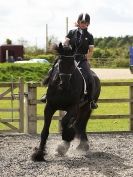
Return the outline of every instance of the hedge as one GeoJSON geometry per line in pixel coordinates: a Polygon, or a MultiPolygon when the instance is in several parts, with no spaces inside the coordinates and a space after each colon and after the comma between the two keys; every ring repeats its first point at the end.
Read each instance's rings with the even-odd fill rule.
{"type": "Polygon", "coordinates": [[[20,77],[24,79],[24,81],[42,81],[43,78],[46,77],[51,66],[51,64],[46,64],[48,63],[43,64],[35,63],[27,63],[29,64],[25,63],[21,64],[22,63],[1,63],[0,66],[0,82],[10,82],[13,77],[14,82],[15,81],[19,81],[18,80],[20,77]]]}

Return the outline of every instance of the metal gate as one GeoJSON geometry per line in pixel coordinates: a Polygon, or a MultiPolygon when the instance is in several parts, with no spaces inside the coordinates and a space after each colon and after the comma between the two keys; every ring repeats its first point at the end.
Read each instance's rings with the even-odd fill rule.
{"type": "Polygon", "coordinates": [[[0,83],[0,133],[7,132],[23,132],[24,130],[24,83],[22,79],[19,80],[19,82],[13,82],[13,78],[12,81],[9,83],[0,83]]]}

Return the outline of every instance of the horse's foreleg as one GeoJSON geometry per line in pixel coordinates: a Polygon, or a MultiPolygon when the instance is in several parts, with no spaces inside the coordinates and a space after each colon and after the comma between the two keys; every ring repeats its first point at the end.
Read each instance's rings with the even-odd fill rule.
{"type": "Polygon", "coordinates": [[[71,114],[67,113],[63,118],[61,123],[62,127],[62,140],[69,142],[73,140],[75,135],[75,131],[73,127],[74,121],[75,119],[71,114]]]}
{"type": "Polygon", "coordinates": [[[55,111],[49,106],[51,105],[46,104],[46,106],[44,112],[44,124],[43,129],[41,133],[41,139],[40,144],[38,150],[36,147],[34,154],[32,156],[32,160],[35,161],[44,161],[45,149],[46,143],[49,133],[49,129],[51,122],[52,117],[55,111]]]}
{"type": "Polygon", "coordinates": [[[77,108],[76,106],[72,108],[67,112],[67,113],[62,119],[62,137],[63,143],[58,146],[57,150],[58,154],[63,155],[65,155],[68,150],[70,146],[70,142],[74,139],[75,135],[75,130],[74,125],[76,120],[77,114],[77,108]]]}
{"type": "Polygon", "coordinates": [[[71,141],[74,137],[73,133],[71,134],[68,127],[69,122],[70,118],[70,116],[67,112],[66,114],[62,119],[61,123],[62,129],[62,138],[63,142],[59,145],[58,144],[57,151],[59,155],[65,155],[68,150],[70,146],[70,143],[71,141]]]}
{"type": "Polygon", "coordinates": [[[62,122],[62,139],[65,141],[69,142],[73,140],[75,136],[76,132],[75,131],[75,124],[76,122],[79,109],[78,105],[74,105],[72,108],[72,106],[68,109],[67,114],[63,117],[62,122]]]}
{"type": "Polygon", "coordinates": [[[86,128],[85,123],[84,125],[85,127],[83,128],[83,125],[80,125],[78,128],[78,136],[80,140],[80,142],[78,146],[77,147],[78,150],[87,151],[89,148],[88,140],[86,132],[86,129],[85,126],[86,128]]]}
{"type": "Polygon", "coordinates": [[[89,148],[88,140],[86,132],[86,126],[91,113],[91,110],[88,110],[88,106],[83,108],[82,108],[78,119],[75,126],[76,126],[77,133],[79,137],[80,141],[80,143],[77,148],[79,150],[87,151],[89,148]]]}

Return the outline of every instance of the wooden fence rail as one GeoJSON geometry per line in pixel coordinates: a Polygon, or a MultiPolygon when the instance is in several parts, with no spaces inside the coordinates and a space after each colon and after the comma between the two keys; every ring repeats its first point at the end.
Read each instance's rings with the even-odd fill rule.
{"type": "MultiPolygon", "coordinates": [[[[131,82],[103,82],[101,83],[102,87],[105,86],[128,86],[129,88],[129,98],[110,99],[99,99],[99,103],[122,103],[124,102],[129,103],[129,107],[130,109],[129,114],[121,115],[93,115],[92,114],[91,119],[120,119],[129,118],[130,122],[130,131],[133,131],[133,83],[131,82]]],[[[37,104],[38,104],[42,103],[38,100],[37,99],[37,87],[39,87],[42,85],[39,83],[28,83],[27,86],[27,94],[28,92],[26,104],[27,110],[27,114],[26,129],[28,133],[32,134],[36,134],[37,132],[37,120],[43,120],[43,116],[37,116],[37,104]]],[[[60,123],[61,118],[63,114],[61,111],[59,116],[53,116],[54,121],[55,120],[59,120],[60,123]]],[[[60,131],[61,126],[59,122],[59,129],[60,131]]]]}
{"type": "MultiPolygon", "coordinates": [[[[0,112],[2,112],[7,113],[7,112],[12,114],[12,116],[11,117],[7,117],[3,118],[3,116],[0,116],[0,123],[4,124],[7,127],[11,129],[7,130],[0,130],[0,132],[5,132],[9,131],[13,132],[24,132],[24,83],[23,79],[20,78],[19,82],[13,82],[9,83],[5,82],[6,83],[0,83],[0,88],[3,88],[7,90],[3,91],[3,93],[0,93],[0,100],[5,101],[5,100],[9,100],[10,101],[8,105],[9,105],[10,108],[8,108],[0,107],[0,112]],[[14,99],[18,101],[17,109],[13,107],[13,103],[14,99]],[[16,122],[18,123],[18,128],[15,128],[17,127],[11,124],[12,123],[16,122]],[[17,117],[13,117],[13,114],[16,112],[18,112],[18,116],[17,117]],[[16,93],[15,95],[14,91],[17,87],[18,91],[17,95],[16,93]]],[[[0,105],[4,103],[2,102],[0,102],[0,105]]]]}
{"type": "MultiPolygon", "coordinates": [[[[4,87],[7,89],[1,93],[0,94],[0,100],[9,100],[11,103],[14,96],[14,93],[12,93],[13,89],[18,88],[18,94],[15,95],[15,100],[18,100],[18,108],[16,107],[10,108],[6,108],[0,107],[0,112],[9,112],[13,113],[14,112],[18,112],[19,114],[19,119],[18,117],[14,117],[13,119],[9,117],[5,117],[4,119],[0,117],[0,123],[4,124],[12,130],[15,131],[22,132],[24,131],[31,134],[36,134],[37,132],[37,121],[39,120],[43,120],[43,116],[38,116],[37,113],[37,105],[39,104],[43,104],[38,100],[37,99],[37,88],[43,86],[39,83],[29,83],[25,84],[26,88],[26,90],[24,90],[24,84],[22,80],[21,79],[19,83],[0,83],[0,87],[4,87]],[[19,126],[18,125],[19,129],[15,128],[12,124],[12,122],[18,122],[19,126]],[[25,106],[25,113],[24,110],[24,104],[25,106]]],[[[129,130],[133,132],[133,83],[131,82],[103,82],[101,83],[102,87],[116,86],[120,86],[120,87],[124,86],[129,87],[129,94],[128,98],[122,98],[108,99],[110,98],[103,99],[99,99],[98,103],[107,103],[105,104],[112,103],[117,103],[122,104],[120,103],[125,103],[129,104],[129,113],[127,114],[113,115],[115,114],[101,115],[93,115],[92,114],[91,119],[119,119],[123,119],[128,118],[130,123],[130,127],[129,130]]],[[[60,111],[58,116],[53,116],[54,121],[55,120],[59,120],[59,130],[61,130],[61,125],[60,123],[64,113],[63,111],[60,111]]]]}

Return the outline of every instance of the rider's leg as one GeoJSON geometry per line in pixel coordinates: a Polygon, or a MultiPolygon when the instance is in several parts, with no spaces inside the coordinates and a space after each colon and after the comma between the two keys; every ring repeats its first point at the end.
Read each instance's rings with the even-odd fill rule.
{"type": "Polygon", "coordinates": [[[89,64],[88,65],[87,61],[85,61],[81,63],[80,67],[82,68],[82,72],[87,82],[88,80],[89,84],[87,84],[87,87],[88,99],[90,103],[90,107],[91,109],[95,109],[99,106],[96,104],[94,97],[95,99],[95,81],[93,76],[92,75],[89,64]]]}
{"type": "MultiPolygon", "coordinates": [[[[48,74],[47,78],[43,81],[43,85],[47,86],[49,82],[52,72],[52,69],[50,69],[48,73],[48,74]]],[[[44,103],[46,103],[47,99],[47,95],[45,94],[41,97],[40,101],[44,103]]]]}
{"type": "Polygon", "coordinates": [[[94,94],[95,88],[95,81],[93,77],[92,78],[90,77],[89,81],[89,85],[90,85],[88,89],[87,90],[88,94],[88,98],[90,101],[90,108],[92,109],[96,109],[98,106],[95,100],[95,92],[94,94]]]}
{"type": "Polygon", "coordinates": [[[45,94],[41,97],[40,101],[44,103],[46,103],[47,99],[47,95],[45,94]]]}

